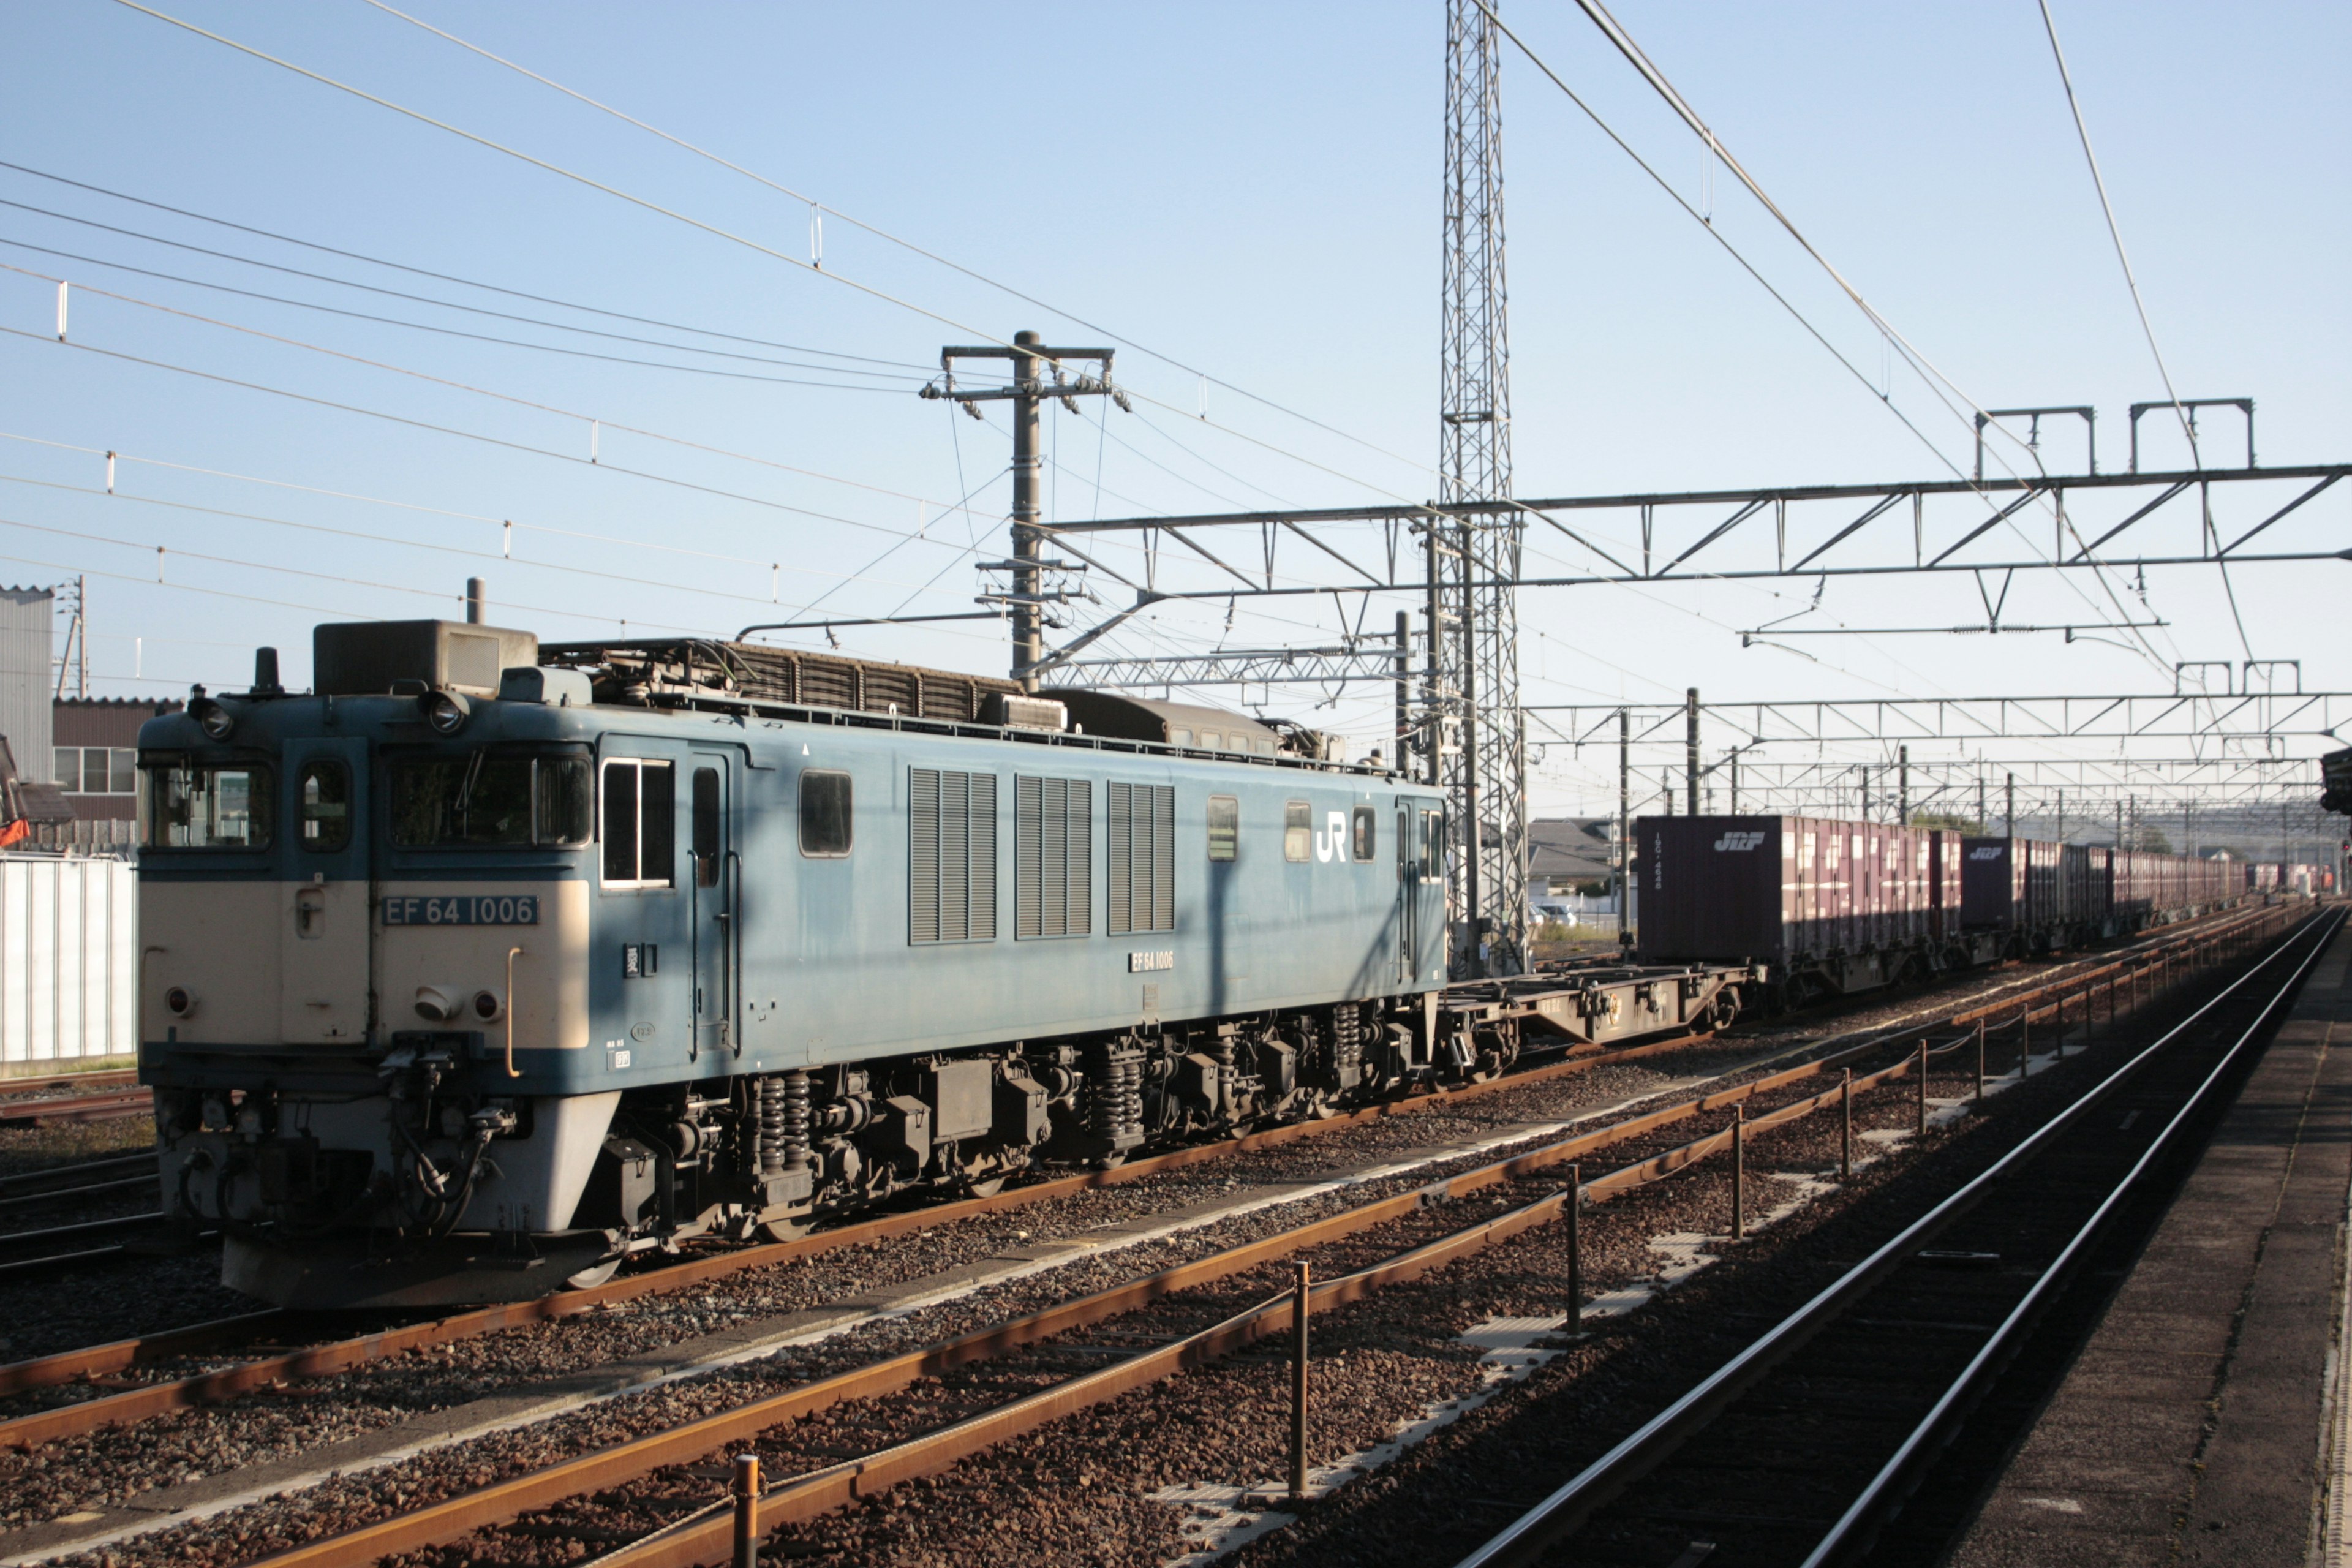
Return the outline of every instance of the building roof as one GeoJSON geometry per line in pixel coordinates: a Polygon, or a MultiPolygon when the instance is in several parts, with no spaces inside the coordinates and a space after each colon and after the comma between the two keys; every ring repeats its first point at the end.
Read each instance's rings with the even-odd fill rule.
{"type": "Polygon", "coordinates": [[[1581,881],[1606,880],[1614,874],[1612,859],[1613,818],[1601,816],[1531,820],[1528,825],[1531,878],[1540,881],[1581,881]]]}

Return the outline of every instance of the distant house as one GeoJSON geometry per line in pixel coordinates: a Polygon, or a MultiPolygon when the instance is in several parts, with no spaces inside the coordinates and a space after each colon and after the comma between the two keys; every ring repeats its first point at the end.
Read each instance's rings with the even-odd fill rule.
{"type": "Polygon", "coordinates": [[[1611,884],[1615,873],[1613,859],[1614,818],[1606,816],[1531,820],[1528,825],[1530,847],[1529,882],[1535,894],[1567,895],[1590,883],[1611,884]]]}

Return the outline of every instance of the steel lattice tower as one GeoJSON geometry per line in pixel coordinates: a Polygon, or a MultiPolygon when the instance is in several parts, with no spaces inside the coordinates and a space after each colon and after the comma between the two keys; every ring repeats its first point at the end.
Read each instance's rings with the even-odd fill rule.
{"type": "MultiPolygon", "coordinates": [[[[1518,578],[1524,523],[1517,512],[1500,512],[1433,524],[1427,531],[1430,584],[1430,710],[1442,721],[1433,772],[1448,794],[1454,973],[1517,973],[1525,968],[1528,911],[1524,721],[1520,713],[1515,590],[1496,584],[1518,578]]],[[[1499,89],[1499,32],[1477,0],[1448,0],[1440,503],[1508,499],[1512,489],[1499,89]]]]}

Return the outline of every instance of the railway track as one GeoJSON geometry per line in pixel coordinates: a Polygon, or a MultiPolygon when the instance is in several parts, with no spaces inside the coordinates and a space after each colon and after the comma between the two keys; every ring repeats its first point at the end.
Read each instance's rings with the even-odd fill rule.
{"type": "MultiPolygon", "coordinates": [[[[847,1498],[870,1496],[1090,1405],[1239,1352],[1286,1327],[1289,1304],[1253,1291],[1255,1275],[1302,1251],[1356,1250],[1316,1298],[1317,1312],[1395,1288],[1559,1220],[1566,1207],[1555,1172],[1604,1149],[1633,1156],[1624,1166],[1582,1184],[1587,1199],[1648,1187],[1722,1152],[1727,1132],[1715,1122],[1734,1106],[1753,1110],[1758,1130],[1822,1114],[1843,1093],[1822,1083],[1890,1043],[1882,1037],[1746,1083],[1584,1133],[1399,1194],[908,1354],[862,1363],[725,1412],[558,1462],[533,1464],[511,1479],[401,1511],[280,1557],[280,1563],[354,1562],[448,1543],[588,1489],[603,1498],[654,1476],[678,1507],[633,1505],[587,1520],[524,1519],[517,1528],[530,1540],[599,1544],[667,1531],[625,1561],[710,1561],[690,1515],[711,1496],[707,1476],[675,1471],[714,1449],[839,1408],[860,1410],[905,1440],[804,1468],[762,1500],[770,1521],[817,1518],[847,1498]],[[1496,1194],[1501,1211],[1464,1226],[1459,1209],[1480,1193],[1496,1194]],[[940,1399],[920,1391],[943,1386],[969,1410],[964,1420],[940,1423],[940,1399]],[[1119,1343],[1052,1343],[1082,1330],[1119,1343]],[[1008,1389],[1042,1381],[1045,1388],[1007,1400],[1008,1389]],[[1712,1129],[1686,1138],[1693,1121],[1712,1129]]],[[[1991,1008],[2052,1016],[2102,983],[2077,972],[1984,1004],[1991,1008]]],[[[1916,1059],[1905,1054],[1857,1081],[1864,1092],[1911,1079],[1916,1059]]],[[[2250,936],[2242,927],[2206,935],[2211,948],[2250,936]]],[[[2163,962],[2186,974],[2185,958],[2177,947],[2163,962]]],[[[1939,1026],[1973,1033],[1958,1015],[1939,1026]]]]}
{"type": "Polygon", "coordinates": [[[2105,1232],[2168,1161],[2193,1153],[2202,1130],[2345,919],[2340,911],[2316,915],[2187,1020],[2108,1071],[2011,1152],[1907,1226],[1461,1562],[1458,1568],[1510,1568],[1559,1560],[1596,1566],[1700,1561],[1721,1551],[1724,1562],[1820,1568],[1861,1558],[2105,1232]]]}
{"type": "Polygon", "coordinates": [[[47,1127],[149,1115],[153,1111],[152,1091],[136,1084],[69,1095],[28,1095],[0,1100],[0,1127],[16,1128],[47,1127]]]}
{"type": "MultiPolygon", "coordinates": [[[[281,1310],[257,1311],[0,1366],[0,1400],[47,1389],[84,1396],[48,1408],[0,1415],[0,1447],[28,1447],[175,1410],[226,1402],[259,1388],[338,1374],[404,1353],[446,1346],[509,1329],[599,1311],[651,1295],[688,1290],[733,1275],[1020,1208],[1414,1112],[1442,1109],[1502,1091],[1683,1048],[1706,1038],[1689,1036],[1607,1050],[1587,1047],[1499,1079],[1176,1151],[1101,1173],[1049,1179],[988,1197],[930,1205],[870,1218],[786,1243],[709,1251],[591,1289],[436,1318],[392,1322],[359,1334],[334,1334],[331,1319],[281,1310]],[[246,1342],[298,1347],[239,1359],[246,1342]],[[149,1369],[184,1365],[194,1357],[204,1363],[177,1376],[156,1375],[149,1369]]],[[[1965,1027],[1978,1017],[2004,1009],[2043,1007],[2073,989],[2084,1008],[2091,988],[2125,977],[2135,963],[2160,974],[2166,952],[2223,936],[2253,917],[2242,913],[2159,933],[2124,953],[2097,955],[1980,994],[1957,1013],[1933,1001],[1859,1032],[1795,1047],[1837,1050],[1839,1060],[1860,1059],[1892,1037],[1931,1019],[1937,1027],[1965,1027]]],[[[0,1237],[0,1278],[38,1276],[44,1269],[135,1257],[137,1239],[159,1229],[163,1215],[152,1214],[0,1237]]]]}
{"type": "Polygon", "coordinates": [[[152,1152],[80,1162],[51,1168],[0,1176],[0,1215],[139,1190],[142,1186],[152,1187],[156,1180],[157,1158],[152,1152]]]}

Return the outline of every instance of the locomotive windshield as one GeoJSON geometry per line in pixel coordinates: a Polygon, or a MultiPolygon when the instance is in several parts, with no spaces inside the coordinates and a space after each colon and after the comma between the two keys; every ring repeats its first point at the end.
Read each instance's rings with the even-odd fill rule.
{"type": "Polygon", "coordinates": [[[151,767],[146,845],[152,848],[257,849],[268,847],[273,833],[273,793],[271,770],[262,766],[168,763],[151,767]]]}
{"type": "Polygon", "coordinates": [[[411,847],[581,845],[589,840],[592,818],[589,763],[584,757],[490,753],[478,750],[468,754],[394,761],[390,767],[391,838],[397,847],[411,847]]]}

